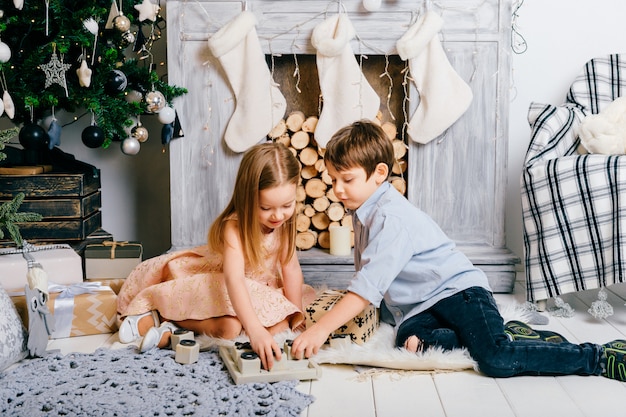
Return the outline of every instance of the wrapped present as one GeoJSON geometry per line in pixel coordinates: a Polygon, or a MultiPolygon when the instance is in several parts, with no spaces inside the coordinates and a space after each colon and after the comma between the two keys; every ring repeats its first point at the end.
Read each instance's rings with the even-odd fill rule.
{"type": "Polygon", "coordinates": [[[28,263],[22,252],[26,252],[34,258],[34,262],[39,263],[47,275],[48,282],[64,285],[69,285],[83,282],[83,274],[82,259],[68,244],[42,245],[33,245],[25,244],[22,249],[12,248],[0,249],[0,285],[8,292],[16,290],[22,292],[27,281],[28,263]]]}
{"type": "Polygon", "coordinates": [[[90,282],[97,282],[101,285],[110,287],[115,293],[115,294],[119,294],[121,288],[125,281],[125,279],[121,278],[90,278],[85,281],[90,282]]]}
{"type": "MultiPolygon", "coordinates": [[[[117,331],[117,296],[110,287],[102,285],[96,282],[85,282],[66,286],[51,284],[48,289],[50,294],[47,305],[54,318],[55,332],[51,335],[52,339],[98,334],[113,333],[117,331]]],[[[24,294],[13,291],[9,293],[24,323],[27,327],[28,321],[28,311],[24,294]]]]}
{"type": "MultiPolygon", "coordinates": [[[[348,335],[354,343],[363,344],[373,336],[379,325],[379,310],[371,304],[358,315],[331,334],[331,338],[340,335],[348,335]]],[[[306,324],[307,328],[313,325],[341,299],[347,290],[326,290],[321,294],[310,304],[305,308],[306,324]]]]}
{"type": "Polygon", "coordinates": [[[106,241],[98,244],[90,244],[86,246],[84,254],[85,260],[85,275],[87,279],[106,278],[106,279],[121,278],[126,278],[130,273],[142,260],[143,252],[143,248],[141,242],[113,241],[106,241]]]}

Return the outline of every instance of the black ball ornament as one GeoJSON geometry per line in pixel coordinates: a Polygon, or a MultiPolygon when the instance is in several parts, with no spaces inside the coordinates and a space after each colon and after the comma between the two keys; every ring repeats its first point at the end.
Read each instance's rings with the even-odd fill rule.
{"type": "Polygon", "coordinates": [[[22,128],[19,133],[19,142],[25,149],[30,150],[38,150],[43,149],[46,147],[49,140],[46,132],[43,128],[38,125],[34,123],[26,123],[22,128]]]}
{"type": "Polygon", "coordinates": [[[84,145],[90,148],[96,148],[101,147],[105,140],[105,134],[103,130],[99,127],[94,125],[90,125],[84,129],[81,135],[81,138],[84,145]]]}
{"type": "Polygon", "coordinates": [[[114,94],[123,92],[127,86],[127,77],[122,71],[118,70],[112,70],[109,74],[108,78],[104,86],[105,90],[108,94],[114,94]]]}

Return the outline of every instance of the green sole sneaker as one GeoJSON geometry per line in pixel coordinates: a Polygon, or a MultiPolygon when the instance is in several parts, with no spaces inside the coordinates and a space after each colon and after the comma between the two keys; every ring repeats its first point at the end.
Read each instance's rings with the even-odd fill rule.
{"type": "Polygon", "coordinates": [[[516,341],[523,340],[539,340],[551,343],[560,343],[567,342],[566,338],[556,332],[532,329],[529,325],[520,321],[513,320],[506,323],[504,331],[511,339],[516,341]]]}
{"type": "Polygon", "coordinates": [[[615,340],[601,346],[603,351],[601,359],[601,363],[604,367],[602,375],[608,378],[626,382],[626,340],[615,340]]]}

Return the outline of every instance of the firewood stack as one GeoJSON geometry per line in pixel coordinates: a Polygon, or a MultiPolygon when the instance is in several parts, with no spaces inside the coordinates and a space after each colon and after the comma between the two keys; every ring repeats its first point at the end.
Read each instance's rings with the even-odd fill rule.
{"type": "MultiPolygon", "coordinates": [[[[332,182],[325,167],[323,158],[324,150],[318,147],[313,136],[318,120],[315,116],[306,117],[302,111],[292,111],[287,118],[280,121],[268,135],[270,139],[282,143],[290,149],[301,163],[301,183],[298,188],[296,214],[297,230],[296,247],[301,250],[307,250],[316,247],[330,249],[330,238],[329,227],[335,225],[349,226],[352,230],[352,221],[339,200],[333,193],[332,182]]],[[[404,195],[407,188],[404,176],[407,166],[406,160],[407,146],[403,141],[397,138],[397,129],[394,123],[388,122],[381,122],[381,126],[393,144],[396,160],[389,180],[394,187],[404,195]]]]}

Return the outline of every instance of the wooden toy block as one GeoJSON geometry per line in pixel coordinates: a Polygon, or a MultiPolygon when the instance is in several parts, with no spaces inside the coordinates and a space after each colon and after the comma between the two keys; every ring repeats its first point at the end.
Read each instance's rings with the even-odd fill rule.
{"type": "Polygon", "coordinates": [[[182,340],[195,340],[194,333],[186,329],[180,328],[173,331],[171,337],[171,341],[170,348],[175,351],[177,346],[182,340]]]}
{"type": "Polygon", "coordinates": [[[321,368],[315,363],[307,359],[299,360],[294,359],[291,355],[291,340],[287,340],[284,345],[280,361],[275,360],[273,368],[269,371],[262,369],[260,358],[252,349],[249,342],[243,343],[238,342],[231,346],[220,346],[219,353],[236,385],[237,384],[256,382],[274,382],[294,379],[303,380],[318,379],[321,375],[321,368]]]}
{"type": "Polygon", "coordinates": [[[194,363],[198,361],[199,353],[199,345],[193,340],[182,340],[176,347],[175,361],[181,364],[190,364],[194,363]]]}

